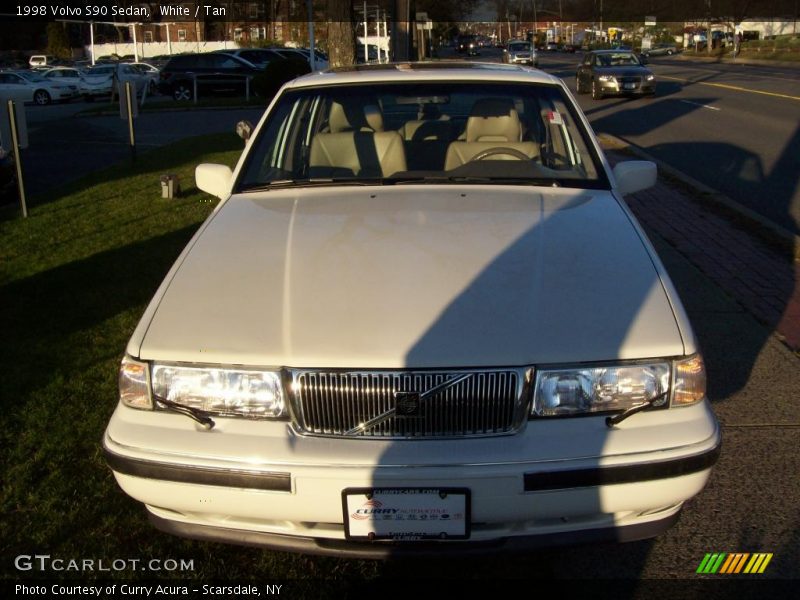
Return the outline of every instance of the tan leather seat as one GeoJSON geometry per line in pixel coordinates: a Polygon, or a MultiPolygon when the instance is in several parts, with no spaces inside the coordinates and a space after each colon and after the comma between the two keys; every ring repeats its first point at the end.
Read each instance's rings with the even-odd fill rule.
{"type": "Polygon", "coordinates": [[[316,135],[312,141],[309,162],[309,177],[387,177],[397,172],[407,170],[405,153],[401,136],[395,131],[383,131],[383,119],[379,107],[372,105],[361,107],[350,106],[337,102],[332,102],[328,122],[328,131],[316,135]]]}
{"type": "Polygon", "coordinates": [[[441,171],[444,166],[444,160],[449,144],[455,137],[453,124],[449,117],[441,115],[437,105],[433,104],[424,104],[420,109],[416,119],[405,122],[399,131],[404,140],[409,170],[441,171]]]}
{"type": "MultiPolygon", "coordinates": [[[[533,141],[522,142],[522,128],[517,110],[511,101],[497,98],[478,100],[473,107],[465,128],[465,139],[452,142],[448,147],[444,168],[450,171],[470,161],[481,152],[495,148],[508,148],[518,151],[531,158],[539,156],[539,146],[533,141]]],[[[498,154],[487,158],[487,160],[518,160],[511,154],[498,154]]]]}

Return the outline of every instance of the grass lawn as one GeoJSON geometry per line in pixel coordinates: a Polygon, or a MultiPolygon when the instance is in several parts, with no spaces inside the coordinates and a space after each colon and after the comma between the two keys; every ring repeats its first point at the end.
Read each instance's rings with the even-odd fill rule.
{"type": "Polygon", "coordinates": [[[22,220],[13,206],[0,211],[0,324],[3,340],[0,350],[4,376],[0,378],[0,442],[2,449],[2,518],[0,537],[3,553],[3,580],[66,577],[83,581],[110,576],[117,579],[187,577],[205,581],[221,578],[238,581],[289,578],[361,579],[372,571],[376,563],[317,559],[255,549],[187,541],[158,532],[148,524],[143,507],[120,491],[101,455],[101,438],[117,401],[116,370],[128,339],[151,297],[180,251],[217,202],[194,187],[193,168],[200,162],[236,163],[243,143],[232,133],[191,139],[140,155],[135,166],[119,165],[49,193],[46,203],[30,202],[30,218],[22,220]],[[124,571],[120,573],[17,572],[13,558],[21,554],[50,554],[53,558],[74,559],[193,559],[194,572],[165,574],[124,571]],[[159,176],[167,171],[179,174],[184,194],[177,200],[161,200],[159,176]]]}

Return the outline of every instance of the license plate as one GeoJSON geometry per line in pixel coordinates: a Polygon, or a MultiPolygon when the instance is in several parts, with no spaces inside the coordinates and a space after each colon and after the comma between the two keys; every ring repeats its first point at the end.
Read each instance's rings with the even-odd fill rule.
{"type": "Polygon", "coordinates": [[[403,541],[468,539],[470,534],[470,491],[463,488],[351,488],[342,491],[342,498],[346,539],[352,540],[388,540],[403,541]]]}
{"type": "Polygon", "coordinates": [[[623,85],[623,89],[635,89],[635,87],[636,87],[634,83],[626,83],[624,84],[623,85]]]}

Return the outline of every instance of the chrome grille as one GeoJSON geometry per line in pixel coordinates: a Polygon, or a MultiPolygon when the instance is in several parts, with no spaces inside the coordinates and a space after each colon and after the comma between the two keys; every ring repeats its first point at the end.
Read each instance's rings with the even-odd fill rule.
{"type": "Polygon", "coordinates": [[[509,369],[505,370],[437,371],[293,371],[290,393],[296,424],[301,431],[310,435],[392,438],[406,438],[501,435],[514,432],[523,423],[530,375],[526,370],[509,369]],[[405,412],[416,404],[415,414],[397,415],[392,411],[405,412]],[[438,386],[445,388],[437,392],[426,394],[438,386]],[[448,386],[447,381],[462,380],[448,386]],[[402,404],[398,408],[398,396],[402,404]]]}

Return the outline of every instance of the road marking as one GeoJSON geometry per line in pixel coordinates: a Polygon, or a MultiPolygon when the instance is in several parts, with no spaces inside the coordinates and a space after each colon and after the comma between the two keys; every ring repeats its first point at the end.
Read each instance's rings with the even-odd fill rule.
{"type": "Polygon", "coordinates": [[[718,111],[722,110],[720,108],[709,105],[704,104],[686,100],[680,100],[681,102],[693,105],[712,110],[718,111]]]}
{"type": "Polygon", "coordinates": [[[659,75],[660,78],[707,86],[722,88],[737,91],[741,91],[788,99],[800,101],[800,96],[794,96],[790,95],[751,89],[742,87],[719,83],[701,82],[680,78],[672,77],[664,75],[659,75]]]}
{"type": "MultiPolygon", "coordinates": [[[[798,78],[785,73],[760,71],[758,67],[748,67],[748,65],[736,64],[737,70],[728,71],[711,68],[707,68],[695,65],[686,65],[686,69],[696,70],[705,72],[714,73],[721,75],[740,75],[745,74],[749,76],[753,76],[764,79],[771,79],[790,82],[794,83],[798,82],[798,78]]],[[[677,65],[671,64],[668,66],[677,67],[677,65]]]]}

